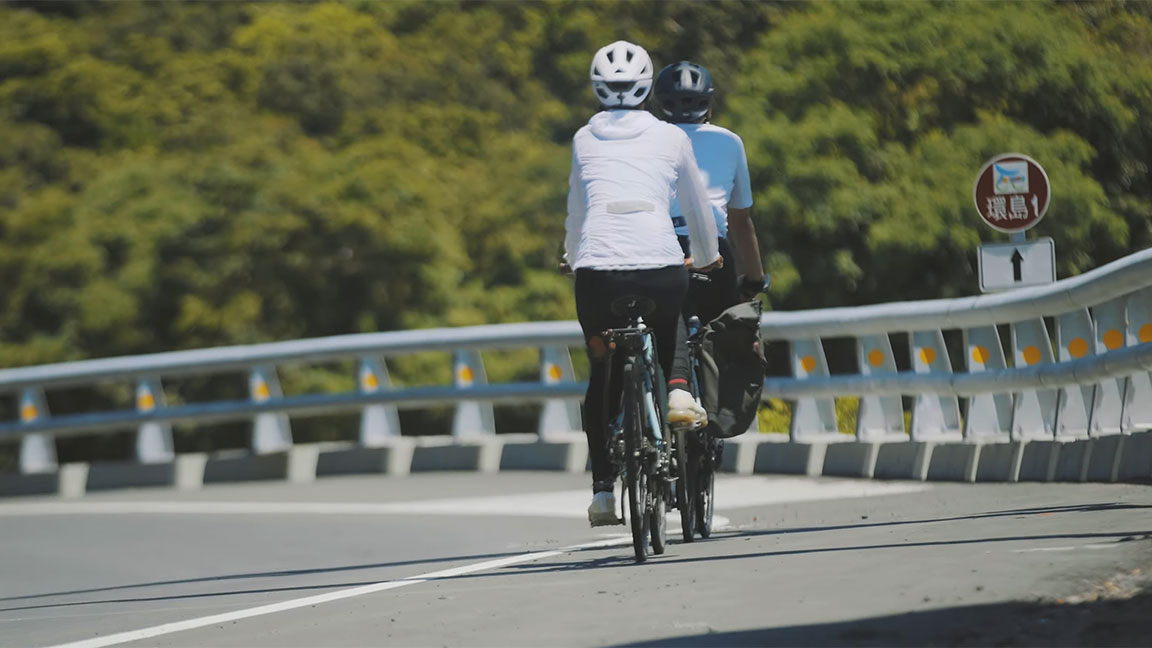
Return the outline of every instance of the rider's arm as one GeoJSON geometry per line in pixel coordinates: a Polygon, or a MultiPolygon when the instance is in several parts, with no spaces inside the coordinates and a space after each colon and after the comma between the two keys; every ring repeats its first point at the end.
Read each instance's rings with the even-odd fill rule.
{"type": "Polygon", "coordinates": [[[677,196],[683,216],[687,219],[693,263],[698,269],[717,263],[720,257],[715,219],[707,194],[707,190],[698,169],[690,139],[683,132],[676,129],[682,138],[680,159],[678,165],[677,196]]]}
{"type": "Polygon", "coordinates": [[[758,241],[751,216],[752,197],[746,155],[742,140],[736,135],[736,154],[738,158],[733,186],[727,212],[728,220],[729,239],[733,244],[733,251],[736,257],[737,273],[744,275],[745,279],[759,284],[763,283],[764,275],[758,241]]]}
{"type": "Polygon", "coordinates": [[[586,215],[585,191],[580,181],[578,170],[578,163],[575,150],[573,152],[569,182],[569,191],[567,201],[567,209],[565,247],[565,259],[568,264],[573,262],[575,253],[581,237],[581,233],[586,215]]]}
{"type": "Polygon", "coordinates": [[[743,275],[748,280],[762,283],[764,276],[757,237],[751,217],[751,208],[728,208],[728,217],[729,239],[733,244],[733,251],[736,257],[737,273],[743,275]]]}

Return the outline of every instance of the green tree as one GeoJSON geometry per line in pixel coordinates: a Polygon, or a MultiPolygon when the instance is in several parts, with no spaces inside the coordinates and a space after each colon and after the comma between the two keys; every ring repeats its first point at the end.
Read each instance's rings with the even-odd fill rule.
{"type": "MultiPolygon", "coordinates": [[[[771,271],[783,280],[777,283],[778,306],[797,308],[971,294],[976,286],[972,259],[977,241],[992,238],[971,207],[971,184],[980,165],[993,154],[1014,150],[1030,154],[1046,166],[1053,185],[1052,209],[1037,231],[1057,239],[1059,273],[1066,277],[1148,244],[1146,186],[1147,120],[1133,107],[1152,90],[1147,55],[1129,52],[1093,32],[1074,11],[1043,3],[981,4],[871,3],[814,5],[792,14],[747,53],[731,118],[747,142],[758,194],[757,212],[771,271]]],[[[1145,18],[1128,15],[1127,27],[1145,35],[1152,33],[1145,18]]]]}
{"type": "MultiPolygon", "coordinates": [[[[777,308],[817,307],[973,293],[973,246],[993,235],[978,224],[969,199],[972,177],[986,157],[1011,148],[1043,162],[1054,182],[1052,209],[1039,231],[1056,238],[1061,275],[1075,274],[1152,242],[1148,104],[1152,89],[1150,12],[1140,3],[1051,4],[612,2],[97,3],[17,3],[0,6],[0,142],[0,366],[363,331],[573,317],[571,285],[552,270],[562,235],[570,137],[597,108],[586,79],[590,55],[601,45],[623,37],[645,44],[659,66],[684,58],[704,62],[718,79],[717,120],[745,136],[756,189],[756,215],[766,262],[775,277],[777,308]]],[[[493,372],[516,376],[521,358],[493,372]]]]}

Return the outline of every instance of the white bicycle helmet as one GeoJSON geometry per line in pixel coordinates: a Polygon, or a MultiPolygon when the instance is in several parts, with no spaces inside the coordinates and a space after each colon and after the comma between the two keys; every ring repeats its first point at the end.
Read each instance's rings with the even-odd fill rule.
{"type": "Polygon", "coordinates": [[[651,60],[647,52],[640,46],[621,40],[601,48],[594,56],[590,71],[590,77],[594,91],[602,105],[607,108],[620,107],[635,107],[643,103],[652,88],[653,68],[651,60]]]}

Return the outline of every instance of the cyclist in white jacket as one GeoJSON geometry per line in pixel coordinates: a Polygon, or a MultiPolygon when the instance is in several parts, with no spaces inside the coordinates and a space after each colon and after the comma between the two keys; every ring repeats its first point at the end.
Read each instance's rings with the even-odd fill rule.
{"type": "Polygon", "coordinates": [[[658,308],[644,319],[654,332],[658,357],[665,376],[669,377],[668,421],[698,423],[706,418],[704,411],[687,391],[688,366],[674,362],[678,345],[683,345],[683,322],[680,315],[689,283],[684,254],[674,230],[669,210],[674,191],[681,203],[696,266],[708,271],[722,263],[717,245],[716,223],[694,157],[691,142],[682,130],[659,120],[643,109],[653,82],[653,64],[644,48],[620,40],[597,51],[589,73],[602,110],[574,135],[565,242],[567,264],[575,271],[575,296],[578,316],[588,348],[590,370],[584,421],[593,473],[593,500],[588,511],[592,525],[617,523],[613,489],[615,478],[608,457],[606,434],[609,417],[603,397],[606,380],[611,393],[620,393],[620,365],[608,366],[602,331],[625,323],[609,309],[613,299],[628,294],[652,298],[658,308]]]}

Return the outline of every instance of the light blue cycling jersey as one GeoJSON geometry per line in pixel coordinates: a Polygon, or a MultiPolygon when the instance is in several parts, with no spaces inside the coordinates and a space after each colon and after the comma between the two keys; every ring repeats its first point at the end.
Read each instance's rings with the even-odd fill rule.
{"type": "MultiPolygon", "coordinates": [[[[698,124],[674,124],[685,131],[691,141],[699,170],[707,188],[708,198],[715,216],[718,235],[725,239],[727,234],[727,210],[729,206],[739,209],[753,206],[748,167],[743,143],[740,137],[728,129],[708,123],[698,124]]],[[[677,201],[669,209],[678,235],[688,235],[688,228],[677,201]]]]}

